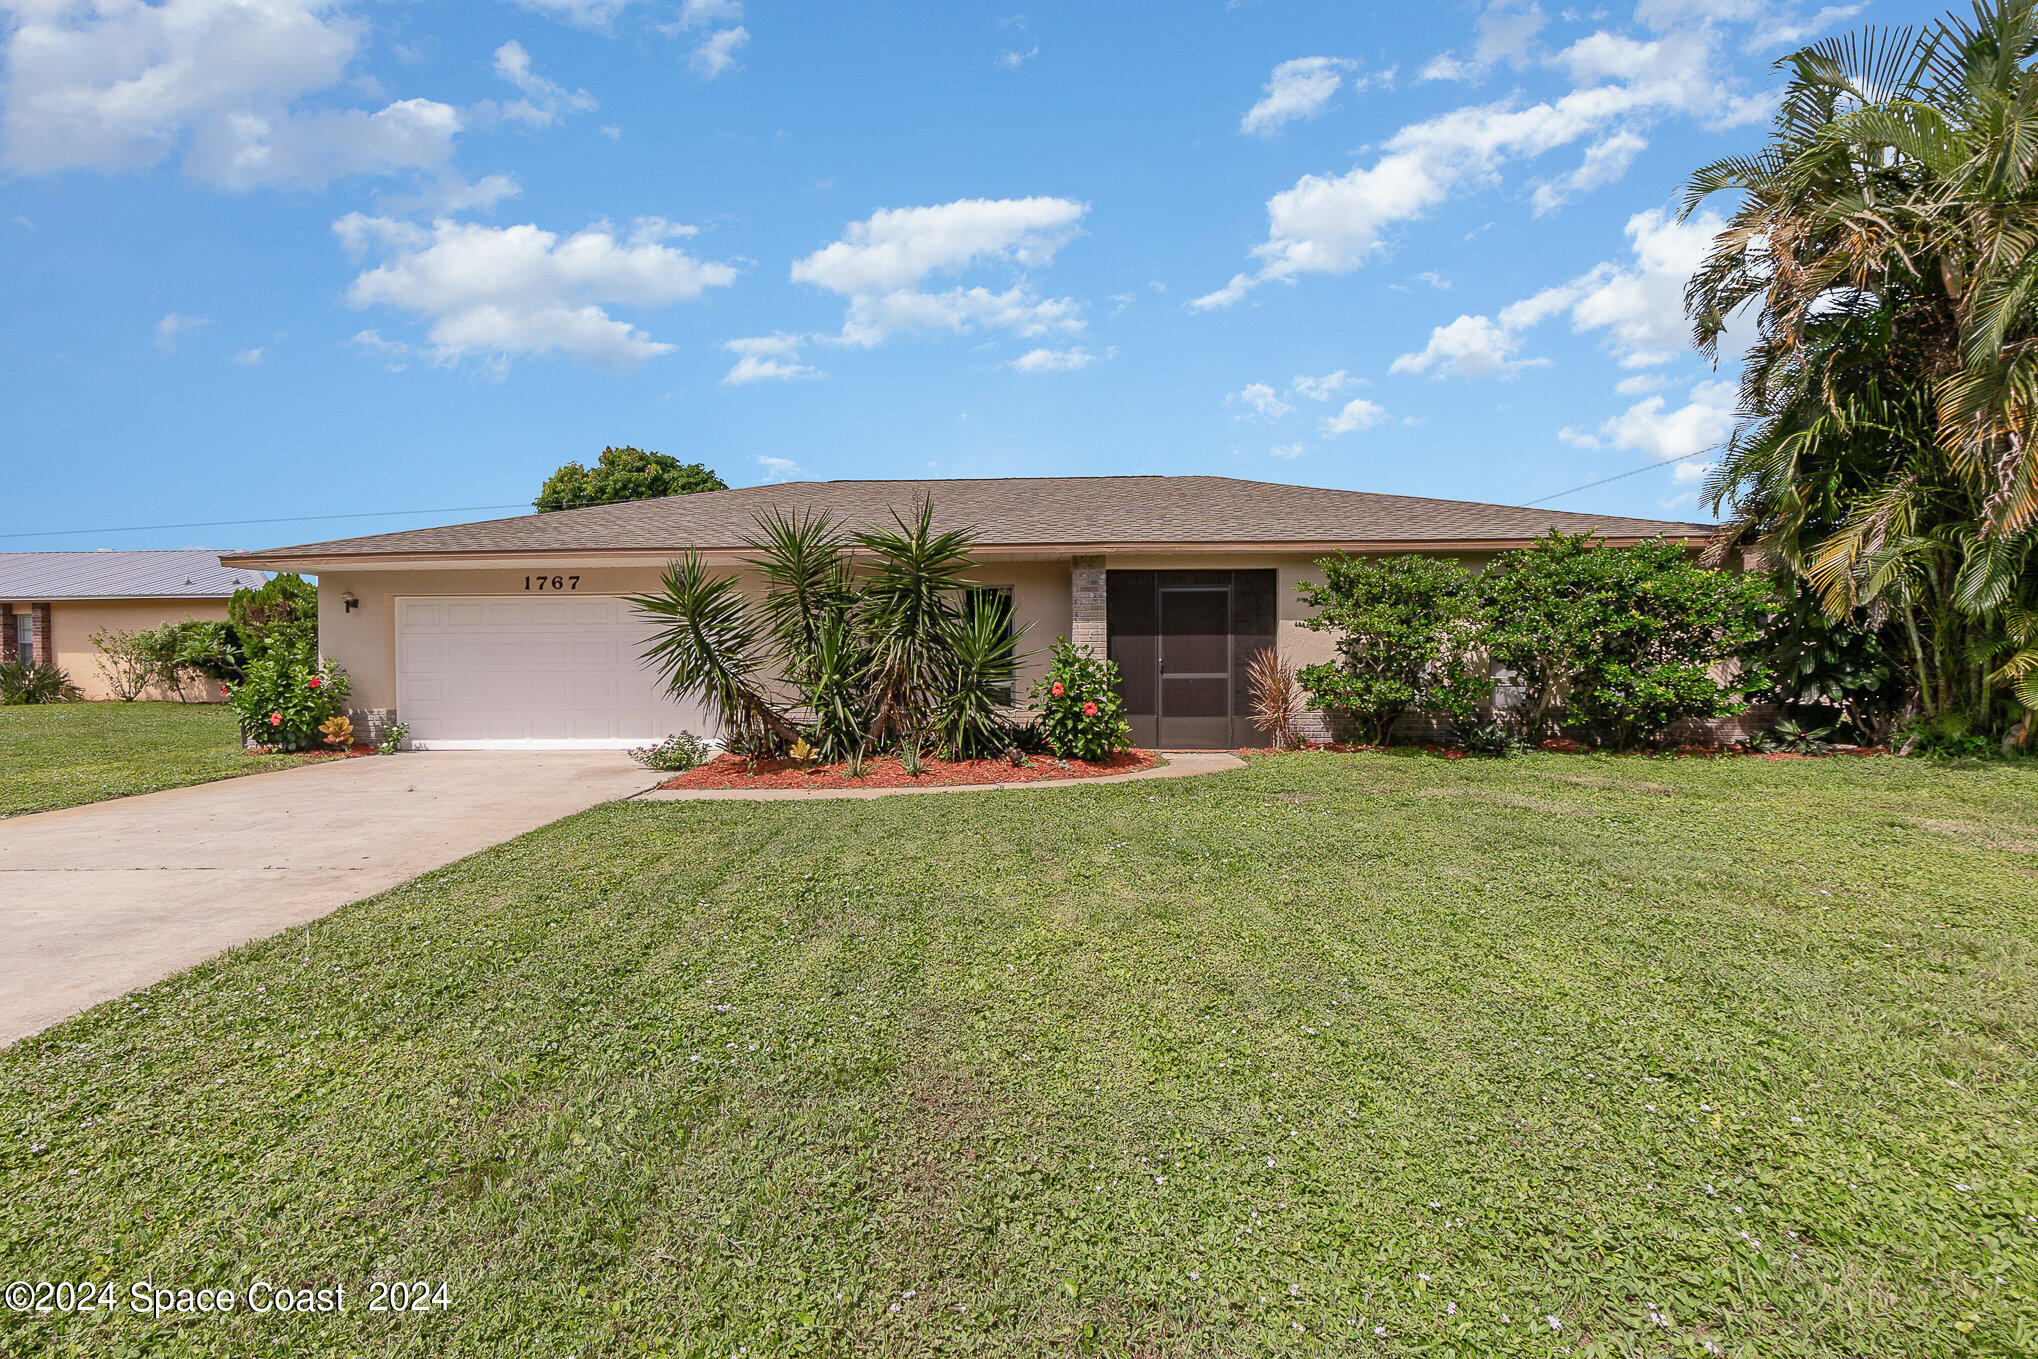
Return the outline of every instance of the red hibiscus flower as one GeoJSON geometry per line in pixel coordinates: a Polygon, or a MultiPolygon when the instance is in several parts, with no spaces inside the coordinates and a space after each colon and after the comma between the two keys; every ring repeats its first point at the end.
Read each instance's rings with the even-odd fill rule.
{"type": "Polygon", "coordinates": [[[318,676],[313,676],[308,681],[308,687],[314,689],[320,688],[322,681],[318,676]]]}
{"type": "Polygon", "coordinates": [[[281,725],[282,720],[280,712],[274,712],[270,715],[269,722],[272,727],[276,727],[281,725]]]}
{"type": "Polygon", "coordinates": [[[1085,716],[1095,716],[1098,711],[1097,704],[1093,701],[1088,701],[1083,706],[1083,712],[1085,716]]]}
{"type": "Polygon", "coordinates": [[[1058,698],[1064,696],[1064,687],[1061,681],[1054,681],[1051,686],[1051,692],[1052,696],[1058,698]]]}
{"type": "Polygon", "coordinates": [[[229,696],[229,686],[222,683],[220,691],[221,697],[224,698],[229,696]]]}

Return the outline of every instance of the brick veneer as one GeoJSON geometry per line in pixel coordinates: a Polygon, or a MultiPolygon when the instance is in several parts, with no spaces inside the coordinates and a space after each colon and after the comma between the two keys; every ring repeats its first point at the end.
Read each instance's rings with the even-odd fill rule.
{"type": "Polygon", "coordinates": [[[1073,645],[1100,659],[1107,656],[1107,587],[1104,557],[1100,555],[1079,556],[1072,557],[1072,615],[1070,639],[1073,645]]]}
{"type": "Polygon", "coordinates": [[[52,626],[51,605],[47,602],[32,604],[32,644],[35,663],[42,665],[52,665],[56,662],[52,642],[52,626]]]}
{"type": "Polygon", "coordinates": [[[17,657],[16,626],[12,603],[0,601],[0,663],[12,663],[17,657]]]}

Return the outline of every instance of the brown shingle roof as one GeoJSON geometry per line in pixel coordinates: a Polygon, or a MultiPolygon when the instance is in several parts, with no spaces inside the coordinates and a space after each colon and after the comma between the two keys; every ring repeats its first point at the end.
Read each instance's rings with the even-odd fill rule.
{"type": "Polygon", "coordinates": [[[623,503],[291,546],[247,554],[246,561],[269,563],[285,559],[552,552],[615,553],[729,550],[738,547],[757,514],[772,510],[829,511],[852,528],[889,522],[892,509],[908,510],[924,497],[931,498],[938,524],[976,527],[982,547],[1078,549],[1116,545],[1228,546],[1238,544],[1467,544],[1526,541],[1554,529],[1598,532],[1610,537],[1702,537],[1712,526],[1277,484],[1214,476],[1104,476],[976,479],[794,482],[623,503]]]}

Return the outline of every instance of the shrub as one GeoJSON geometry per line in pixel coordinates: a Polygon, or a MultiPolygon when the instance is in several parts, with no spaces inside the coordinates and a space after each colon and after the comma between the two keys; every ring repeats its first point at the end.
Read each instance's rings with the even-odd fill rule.
{"type": "Polygon", "coordinates": [[[1894,658],[1897,645],[1885,640],[1885,629],[1874,628],[1859,610],[1851,619],[1832,619],[1814,592],[1793,575],[1776,581],[1780,604],[1762,617],[1759,634],[1741,653],[1753,672],[1768,675],[1767,685],[1750,691],[1749,698],[1777,704],[1787,719],[1802,727],[1845,728],[1860,744],[1879,745],[1886,741],[1910,697],[1910,688],[1894,658]]]}
{"type": "Polygon", "coordinates": [[[628,752],[630,757],[645,768],[663,771],[684,771],[693,769],[706,761],[712,752],[708,742],[686,731],[669,735],[661,741],[651,746],[633,749],[628,752]]]}
{"type": "Polygon", "coordinates": [[[66,672],[52,664],[42,663],[33,664],[15,660],[0,663],[0,705],[9,706],[71,702],[79,699],[80,693],[70,681],[66,672]]]}
{"type": "Polygon", "coordinates": [[[91,641],[99,653],[96,663],[113,697],[122,702],[135,702],[155,680],[155,649],[142,631],[102,629],[91,635],[91,641]]]}
{"type": "Polygon", "coordinates": [[[407,723],[398,722],[387,725],[383,730],[378,750],[381,755],[392,755],[402,751],[409,737],[409,727],[407,723]]]}
{"type": "Polygon", "coordinates": [[[232,689],[228,702],[236,714],[244,738],[283,751],[298,751],[316,748],[322,742],[321,727],[332,718],[343,715],[351,685],[347,675],[328,660],[314,667],[266,656],[249,661],[243,681],[232,689]]]}
{"type": "Polygon", "coordinates": [[[1276,750],[1294,749],[1303,744],[1300,722],[1303,705],[1294,665],[1272,648],[1261,648],[1249,659],[1247,675],[1251,698],[1253,727],[1268,736],[1276,750]]]}
{"type": "Polygon", "coordinates": [[[728,489],[724,480],[700,463],[683,463],[669,455],[627,447],[604,447],[593,469],[576,462],[563,465],[546,480],[533,507],[544,513],[583,506],[728,489]]]}
{"type": "Polygon", "coordinates": [[[1503,721],[1495,719],[1476,724],[1467,724],[1459,730],[1458,745],[1469,754],[1489,758],[1507,758],[1519,752],[1525,744],[1519,735],[1503,721]]]}
{"type": "Polygon", "coordinates": [[[1737,684],[1716,676],[1756,638],[1763,613],[1775,606],[1769,582],[1760,576],[1702,567],[1677,544],[1654,540],[1623,547],[1608,546],[1589,535],[1553,533],[1532,547],[1501,554],[1479,582],[1487,620],[1486,642],[1492,660],[1515,671],[1525,691],[1524,722],[1531,738],[1552,734],[1560,721],[1581,724],[1598,743],[1617,747],[1659,737],[1678,720],[1719,716],[1736,708],[1742,689],[1763,687],[1767,676],[1746,662],[1737,684]]]}
{"type": "Polygon", "coordinates": [[[1103,760],[1131,748],[1131,734],[1119,693],[1119,677],[1116,665],[1078,650],[1066,637],[1053,644],[1049,671],[1032,689],[1029,700],[1038,710],[1037,726],[1045,748],[1064,759],[1103,760]]]}
{"type": "Polygon", "coordinates": [[[1971,759],[1986,759],[1998,753],[1997,745],[1989,737],[1985,729],[1968,714],[1948,712],[1931,715],[1907,724],[1896,733],[1893,740],[1898,754],[1944,760],[1971,759]]]}
{"type": "Polygon", "coordinates": [[[293,573],[274,575],[259,588],[237,590],[228,603],[229,620],[246,661],[271,658],[308,668],[317,662],[317,588],[293,573]]]}
{"type": "Polygon", "coordinates": [[[1337,635],[1338,662],[1305,666],[1297,677],[1316,705],[1337,710],[1357,719],[1375,743],[1384,743],[1397,719],[1415,710],[1462,722],[1469,719],[1493,687],[1482,659],[1476,654],[1481,618],[1476,576],[1455,562],[1427,556],[1366,558],[1340,554],[1320,561],[1325,582],[1298,584],[1298,592],[1315,613],[1303,626],[1337,635]]]}

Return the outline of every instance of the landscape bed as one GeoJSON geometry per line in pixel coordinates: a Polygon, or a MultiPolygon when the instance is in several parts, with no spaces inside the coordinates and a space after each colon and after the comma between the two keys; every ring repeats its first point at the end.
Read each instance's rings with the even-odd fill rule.
{"type": "Polygon", "coordinates": [[[658,785],[661,790],[794,789],[841,789],[994,784],[1092,778],[1136,772],[1164,763],[1156,753],[1134,750],[1100,761],[1060,759],[1050,755],[1030,756],[1020,765],[1001,758],[952,761],[924,758],[919,774],[908,773],[900,759],[893,755],[865,760],[862,774],[852,776],[844,763],[820,764],[803,767],[772,759],[752,763],[741,756],[723,755],[658,785]]]}
{"type": "Polygon", "coordinates": [[[2023,1355],[2038,1332],[2038,1131],[2031,1111],[2038,1012],[2038,769],[1899,761],[1658,761],[1551,755],[1455,762],[1383,753],[1257,758],[1232,773],[970,800],[618,803],[590,810],[88,1013],[0,1053],[0,1275],[244,1287],[255,1278],[350,1290],[345,1314],[146,1318],[1,1315],[0,1350],[18,1354],[887,1355],[2023,1355]],[[444,1283],[450,1305],[400,1317],[364,1309],[374,1279],[444,1283]]]}

